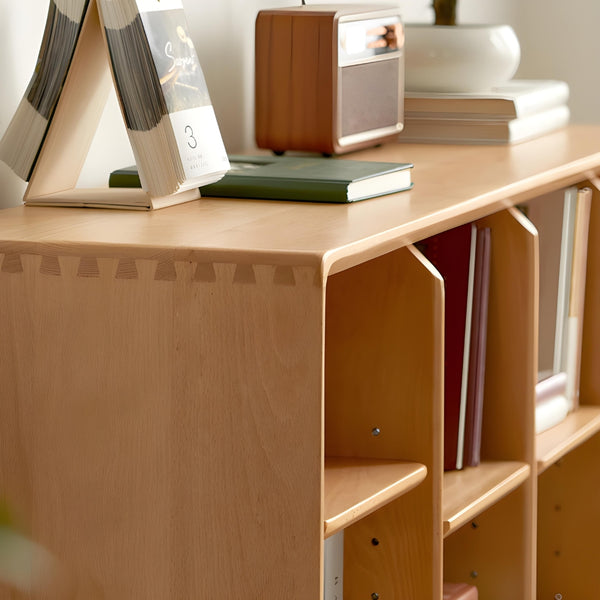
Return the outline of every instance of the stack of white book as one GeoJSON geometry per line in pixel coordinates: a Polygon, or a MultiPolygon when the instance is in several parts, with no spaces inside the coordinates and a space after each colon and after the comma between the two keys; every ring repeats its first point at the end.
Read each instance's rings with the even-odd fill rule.
{"type": "Polygon", "coordinates": [[[521,142],[535,138],[563,127],[569,122],[570,112],[567,104],[569,97],[569,88],[566,82],[554,80],[527,80],[513,79],[502,85],[480,93],[441,93],[405,92],[404,129],[398,140],[402,142],[505,144],[521,142]]]}

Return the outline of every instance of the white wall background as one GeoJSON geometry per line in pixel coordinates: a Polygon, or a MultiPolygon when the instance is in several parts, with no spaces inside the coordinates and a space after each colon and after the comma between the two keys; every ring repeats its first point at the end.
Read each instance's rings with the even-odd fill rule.
{"type": "MultiPolygon", "coordinates": [[[[600,122],[596,108],[600,90],[600,73],[596,57],[600,55],[600,37],[597,33],[597,25],[600,21],[600,2],[596,0],[501,0],[459,0],[459,21],[466,22],[509,23],[515,28],[522,45],[522,62],[517,76],[535,78],[556,78],[566,80],[571,86],[572,121],[580,122],[600,122]]],[[[253,146],[253,81],[254,19],[260,9],[300,4],[300,0],[184,0],[191,30],[205,74],[227,149],[233,153],[253,146]]],[[[32,74],[45,21],[49,0],[0,0],[0,136],[4,132],[32,74]]],[[[81,186],[104,185],[111,169],[133,162],[132,156],[114,96],[112,96],[80,179],[81,186]]],[[[26,185],[0,162],[0,209],[19,204],[26,185]]],[[[405,22],[428,22],[432,19],[431,0],[395,0],[401,8],[405,22]]]]}

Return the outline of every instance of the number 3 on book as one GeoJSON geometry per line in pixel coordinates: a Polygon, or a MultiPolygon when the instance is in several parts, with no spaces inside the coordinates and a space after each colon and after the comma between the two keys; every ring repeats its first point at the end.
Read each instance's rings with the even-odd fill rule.
{"type": "Polygon", "coordinates": [[[195,139],[193,130],[191,126],[187,125],[185,128],[185,132],[188,136],[188,140],[187,144],[191,149],[195,149],[197,146],[197,140],[195,139]]]}

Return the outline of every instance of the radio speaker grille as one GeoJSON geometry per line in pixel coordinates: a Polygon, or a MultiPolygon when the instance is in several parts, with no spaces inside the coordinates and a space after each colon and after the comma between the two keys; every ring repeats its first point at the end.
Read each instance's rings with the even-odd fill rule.
{"type": "Polygon", "coordinates": [[[354,65],[345,66],[340,69],[341,88],[340,114],[341,137],[396,125],[398,120],[399,102],[399,80],[400,70],[397,58],[354,65]]]}

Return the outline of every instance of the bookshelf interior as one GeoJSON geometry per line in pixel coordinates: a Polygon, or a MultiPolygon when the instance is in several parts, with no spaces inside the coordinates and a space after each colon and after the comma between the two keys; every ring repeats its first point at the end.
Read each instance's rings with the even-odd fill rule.
{"type": "Polygon", "coordinates": [[[475,584],[483,600],[499,598],[593,597],[600,592],[600,579],[593,564],[600,532],[598,464],[600,431],[600,193],[594,188],[589,240],[579,407],[559,426],[535,436],[539,255],[536,231],[515,205],[567,185],[593,185],[600,171],[600,127],[572,126],[545,137],[508,148],[391,144],[359,152],[354,159],[414,162],[414,190],[346,206],[206,198],[148,213],[68,208],[20,207],[3,211],[0,231],[0,379],[7,399],[0,408],[0,487],[32,539],[54,550],[69,577],[87,597],[107,596],[323,598],[323,540],[344,531],[344,598],[442,599],[442,580],[475,584]],[[473,220],[491,229],[492,249],[481,464],[461,471],[443,472],[444,281],[418,249],[419,240],[473,220]]]}

